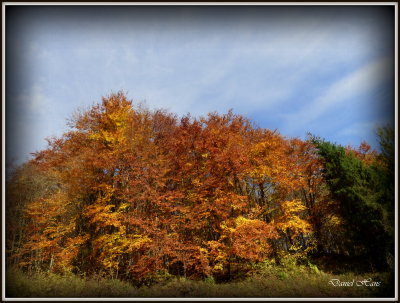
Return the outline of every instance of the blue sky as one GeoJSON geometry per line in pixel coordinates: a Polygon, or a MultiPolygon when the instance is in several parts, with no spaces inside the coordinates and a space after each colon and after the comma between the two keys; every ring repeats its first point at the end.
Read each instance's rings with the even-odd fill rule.
{"type": "Polygon", "coordinates": [[[67,130],[66,121],[77,108],[84,108],[101,101],[101,97],[123,89],[134,102],[145,102],[150,109],[164,108],[181,116],[189,112],[194,116],[205,115],[213,110],[224,114],[230,109],[253,120],[258,126],[278,130],[283,136],[305,138],[308,131],[338,144],[358,146],[363,139],[377,148],[374,132],[376,126],[394,122],[394,40],[393,7],[371,6],[315,6],[199,7],[142,7],[138,6],[120,7],[69,6],[47,7],[8,6],[6,12],[6,89],[7,157],[19,163],[27,159],[30,153],[47,147],[45,137],[58,136],[67,130]]]}

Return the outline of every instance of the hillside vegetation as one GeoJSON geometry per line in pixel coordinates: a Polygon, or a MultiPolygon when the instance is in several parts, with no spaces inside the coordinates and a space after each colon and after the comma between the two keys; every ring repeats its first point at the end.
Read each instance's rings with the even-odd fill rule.
{"type": "Polygon", "coordinates": [[[8,268],[7,289],[10,296],[157,296],[259,296],[263,297],[288,296],[386,296],[393,292],[394,248],[394,131],[388,127],[379,128],[377,132],[382,151],[374,151],[365,141],[357,148],[339,146],[312,135],[306,140],[284,137],[277,132],[257,127],[245,117],[229,112],[223,115],[211,112],[207,117],[193,118],[188,115],[180,118],[163,110],[152,111],[132,104],[121,91],[104,98],[102,102],[84,111],[77,112],[69,122],[70,130],[59,138],[50,138],[48,148],[35,154],[33,159],[16,168],[7,180],[6,228],[7,264],[8,268]],[[380,287],[336,287],[328,283],[337,275],[344,281],[372,278],[383,280],[380,287]],[[360,260],[352,271],[341,272],[345,260],[360,260]]]}
{"type": "Polygon", "coordinates": [[[29,276],[19,271],[10,271],[7,280],[7,296],[12,297],[26,297],[39,298],[44,297],[65,298],[101,298],[105,297],[112,298],[166,298],[171,297],[204,298],[325,298],[343,298],[394,297],[394,280],[393,275],[386,273],[379,273],[357,274],[350,272],[335,275],[321,271],[315,266],[300,266],[290,267],[274,266],[266,264],[260,264],[257,269],[247,277],[236,281],[218,284],[213,279],[207,279],[200,281],[189,280],[182,277],[159,277],[158,282],[148,286],[136,287],[126,281],[93,276],[84,278],[73,274],[62,275],[49,273],[40,273],[29,276]],[[347,282],[354,281],[352,286],[336,287],[329,281],[336,281],[347,282]],[[379,286],[370,286],[377,282],[381,282],[379,286]]]}

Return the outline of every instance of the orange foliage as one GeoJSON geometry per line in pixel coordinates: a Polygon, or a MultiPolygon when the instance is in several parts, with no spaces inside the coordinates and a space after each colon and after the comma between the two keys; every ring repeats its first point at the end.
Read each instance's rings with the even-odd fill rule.
{"type": "Polygon", "coordinates": [[[72,129],[60,138],[49,140],[49,148],[37,154],[33,163],[42,169],[57,175],[59,191],[52,196],[31,203],[24,213],[29,221],[29,237],[23,252],[22,266],[37,264],[58,271],[71,270],[103,273],[115,277],[124,276],[140,280],[161,271],[196,277],[222,271],[234,260],[257,262],[271,257],[278,247],[280,238],[287,242],[311,232],[316,199],[306,200],[316,195],[321,181],[319,164],[309,143],[297,139],[287,140],[275,132],[254,127],[248,120],[231,112],[225,115],[211,114],[198,120],[187,116],[179,120],[174,116],[162,111],[151,112],[142,108],[134,108],[122,92],[103,99],[102,103],[83,113],[79,113],[71,123],[72,129]],[[305,200],[300,196],[305,192],[305,200]]]}

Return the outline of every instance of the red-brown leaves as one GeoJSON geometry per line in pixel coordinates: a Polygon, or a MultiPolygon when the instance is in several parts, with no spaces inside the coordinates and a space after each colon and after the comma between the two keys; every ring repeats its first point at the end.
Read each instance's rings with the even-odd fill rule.
{"type": "MultiPolygon", "coordinates": [[[[223,270],[234,260],[257,262],[269,257],[274,248],[273,243],[284,233],[290,231],[289,241],[311,230],[305,210],[314,208],[312,204],[302,205],[309,200],[292,199],[304,190],[308,194],[315,194],[318,189],[320,166],[310,144],[297,139],[287,140],[275,132],[253,127],[247,119],[231,112],[225,115],[214,113],[198,119],[187,116],[179,120],[174,116],[162,111],[151,112],[141,108],[134,109],[122,92],[103,99],[102,103],[76,116],[71,125],[73,129],[61,138],[49,141],[49,148],[37,154],[34,164],[48,173],[54,174],[59,186],[59,194],[34,201],[27,207],[26,214],[32,224],[30,236],[25,252],[30,249],[38,252],[35,258],[25,254],[31,265],[40,260],[55,270],[70,270],[76,263],[79,254],[82,264],[88,263],[93,271],[105,272],[113,276],[124,273],[126,277],[141,278],[162,271],[199,277],[223,270]]],[[[76,270],[84,270],[81,264],[76,270]]]]}
{"type": "Polygon", "coordinates": [[[231,229],[232,237],[232,253],[240,258],[252,261],[261,261],[266,259],[272,251],[271,245],[269,241],[278,237],[275,227],[260,220],[249,220],[239,216],[235,221],[236,225],[235,229],[231,229]]]}

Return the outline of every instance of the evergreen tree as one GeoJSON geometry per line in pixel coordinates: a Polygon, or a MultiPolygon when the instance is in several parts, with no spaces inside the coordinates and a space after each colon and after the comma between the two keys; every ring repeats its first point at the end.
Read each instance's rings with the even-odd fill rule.
{"type": "Polygon", "coordinates": [[[393,247],[391,239],[393,234],[393,204],[387,199],[393,199],[390,192],[387,191],[389,178],[387,176],[391,169],[384,171],[379,164],[379,158],[371,164],[363,162],[354,152],[346,150],[344,147],[327,142],[318,138],[313,138],[313,142],[316,146],[324,164],[324,176],[329,187],[333,198],[339,202],[341,215],[346,222],[347,232],[347,240],[343,243],[348,253],[353,256],[362,256],[371,265],[376,268],[381,268],[387,265],[387,260],[388,256],[393,255],[393,247]]]}

